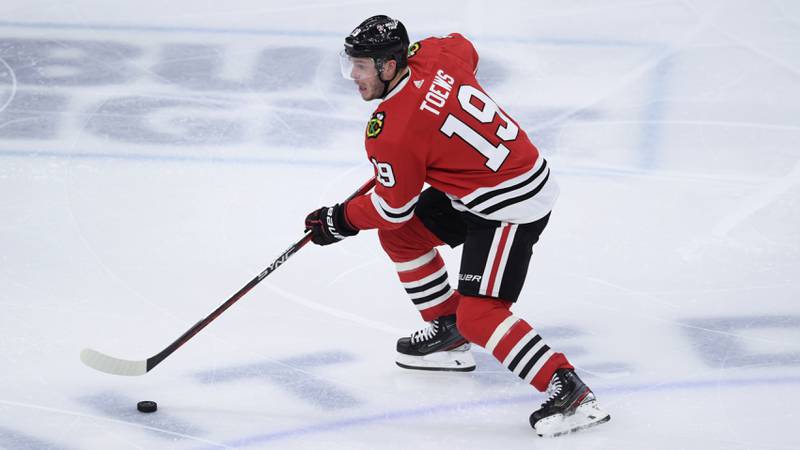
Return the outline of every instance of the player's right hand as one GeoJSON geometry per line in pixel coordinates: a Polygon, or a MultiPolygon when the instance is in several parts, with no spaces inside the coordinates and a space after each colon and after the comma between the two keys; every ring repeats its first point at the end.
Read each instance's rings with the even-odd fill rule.
{"type": "Polygon", "coordinates": [[[318,245],[329,245],[340,241],[347,237],[352,236],[357,234],[359,230],[353,227],[347,220],[344,212],[345,208],[344,205],[337,204],[331,207],[322,207],[308,214],[305,220],[305,231],[311,231],[312,238],[312,242],[318,245]]]}

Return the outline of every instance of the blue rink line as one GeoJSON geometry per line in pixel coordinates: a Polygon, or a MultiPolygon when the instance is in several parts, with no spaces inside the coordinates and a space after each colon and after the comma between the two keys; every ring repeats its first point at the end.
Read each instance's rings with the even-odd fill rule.
{"type": "MultiPolygon", "coordinates": [[[[152,32],[177,34],[194,33],[233,35],[293,36],[298,37],[323,37],[343,39],[347,31],[338,32],[328,31],[283,30],[255,28],[228,28],[156,25],[84,23],[34,22],[0,21],[0,28],[37,29],[124,32],[152,32]]],[[[594,47],[652,47],[652,42],[644,42],[616,40],[581,39],[559,38],[529,38],[510,36],[470,35],[470,37],[486,42],[521,43],[526,44],[559,45],[594,47]]],[[[442,29],[434,32],[426,33],[422,32],[416,34],[433,35],[441,34],[442,29]]]]}
{"type": "Polygon", "coordinates": [[[37,158],[73,160],[113,160],[143,162],[166,162],[244,165],[283,166],[314,167],[349,168],[358,166],[367,163],[366,159],[362,162],[331,161],[317,160],[299,160],[280,158],[219,157],[174,155],[150,155],[127,153],[103,153],[55,151],[0,150],[0,158],[37,158]]]}
{"type": "MultiPolygon", "coordinates": [[[[302,167],[331,168],[354,168],[362,165],[371,167],[366,159],[352,162],[340,161],[308,160],[299,160],[279,158],[214,157],[167,155],[153,155],[114,153],[104,153],[57,151],[0,150],[0,158],[37,158],[58,160],[111,161],[117,160],[148,163],[149,162],[165,162],[234,165],[251,166],[279,166],[302,167]]],[[[556,169],[556,174],[567,176],[613,178],[636,176],[646,176],[648,172],[637,169],[611,168],[576,168],[572,169],[562,167],[556,169]]],[[[358,156],[363,156],[363,151],[357,149],[358,156]]]]}
{"type": "Polygon", "coordinates": [[[646,104],[642,116],[643,127],[638,147],[640,160],[638,165],[645,170],[652,170],[658,168],[663,127],[658,124],[664,118],[668,89],[668,82],[676,56],[668,54],[669,50],[664,48],[658,51],[666,56],[652,69],[651,74],[652,79],[646,104]]]}
{"type": "MultiPolygon", "coordinates": [[[[530,403],[532,412],[538,405],[538,399],[533,395],[524,395],[488,400],[458,403],[401,410],[314,424],[308,426],[245,437],[224,443],[227,447],[238,448],[270,443],[315,434],[338,431],[344,429],[423,416],[456,413],[460,411],[525,403],[530,403]]],[[[594,390],[600,398],[627,395],[643,392],[659,392],[681,390],[700,390],[712,388],[729,388],[772,385],[800,385],[800,376],[790,376],[790,377],[746,379],[687,381],[682,382],[612,386],[594,390]]],[[[197,449],[209,450],[219,448],[218,446],[208,446],[197,449]]]]}

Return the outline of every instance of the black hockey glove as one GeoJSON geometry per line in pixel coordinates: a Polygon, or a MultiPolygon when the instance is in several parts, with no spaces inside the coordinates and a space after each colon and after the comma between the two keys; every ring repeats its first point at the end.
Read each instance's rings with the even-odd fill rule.
{"type": "Polygon", "coordinates": [[[312,242],[318,245],[329,245],[340,241],[346,237],[356,235],[359,231],[347,222],[344,212],[345,208],[344,205],[337,204],[331,207],[323,207],[316,210],[309,214],[305,220],[305,227],[306,231],[311,230],[312,236],[312,242]]]}

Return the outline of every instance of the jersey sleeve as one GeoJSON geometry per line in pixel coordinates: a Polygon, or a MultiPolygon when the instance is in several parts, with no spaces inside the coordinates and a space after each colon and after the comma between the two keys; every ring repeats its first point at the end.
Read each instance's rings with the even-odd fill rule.
{"type": "Polygon", "coordinates": [[[411,149],[385,144],[369,158],[374,166],[377,183],[373,192],[356,198],[348,202],[345,210],[347,221],[357,229],[397,229],[412,218],[419,196],[423,188],[426,175],[426,166],[424,157],[411,149]]]}

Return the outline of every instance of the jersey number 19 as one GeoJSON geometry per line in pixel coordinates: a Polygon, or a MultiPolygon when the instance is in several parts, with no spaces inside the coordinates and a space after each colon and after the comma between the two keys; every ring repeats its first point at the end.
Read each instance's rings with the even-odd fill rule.
{"type": "MultiPolygon", "coordinates": [[[[458,99],[462,109],[484,125],[493,122],[497,114],[507,125],[497,127],[495,135],[505,142],[516,139],[519,129],[498,107],[490,97],[475,87],[466,84],[459,87],[458,99]],[[482,103],[482,107],[475,106],[471,101],[475,97],[482,103]]],[[[450,113],[439,130],[450,138],[455,134],[488,159],[485,164],[492,171],[497,172],[510,153],[508,149],[502,142],[496,146],[492,145],[485,137],[450,113]]]]}

